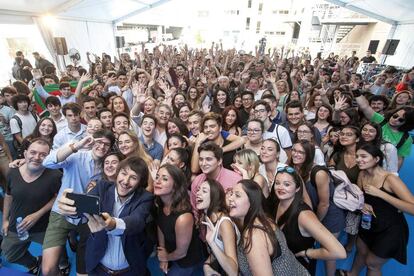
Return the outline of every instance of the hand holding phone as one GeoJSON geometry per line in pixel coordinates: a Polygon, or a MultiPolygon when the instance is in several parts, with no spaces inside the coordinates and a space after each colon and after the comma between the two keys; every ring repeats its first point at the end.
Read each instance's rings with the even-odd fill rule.
{"type": "Polygon", "coordinates": [[[74,203],[72,204],[76,215],[80,216],[84,214],[99,215],[100,213],[100,197],[91,195],[83,194],[71,193],[67,193],[65,197],[74,203]]]}

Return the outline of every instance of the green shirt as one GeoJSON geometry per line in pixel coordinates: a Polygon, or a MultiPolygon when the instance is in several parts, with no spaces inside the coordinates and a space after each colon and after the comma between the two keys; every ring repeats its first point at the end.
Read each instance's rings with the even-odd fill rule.
{"type": "MultiPolygon", "coordinates": [[[[387,141],[395,146],[397,146],[401,139],[404,134],[404,132],[398,131],[394,131],[390,126],[388,122],[382,126],[382,136],[383,140],[387,141]]],[[[411,146],[413,142],[411,136],[409,136],[400,148],[397,149],[398,155],[400,157],[406,157],[410,155],[411,150],[411,146]]],[[[373,115],[369,121],[374,122],[380,124],[385,120],[384,116],[376,112],[375,111],[373,115]]]]}

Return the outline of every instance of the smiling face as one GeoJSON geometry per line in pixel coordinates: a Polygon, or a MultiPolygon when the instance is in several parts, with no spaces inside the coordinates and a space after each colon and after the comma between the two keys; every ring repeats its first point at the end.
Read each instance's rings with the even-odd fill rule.
{"type": "Polygon", "coordinates": [[[276,161],[277,163],[278,159],[278,152],[275,143],[271,141],[265,140],[262,145],[262,146],[260,150],[260,158],[263,164],[270,163],[276,161]]]}
{"type": "Polygon", "coordinates": [[[198,191],[196,193],[196,208],[199,210],[207,210],[209,207],[211,202],[210,193],[210,185],[207,183],[209,182],[203,182],[199,187],[198,191]]]}
{"type": "Polygon", "coordinates": [[[186,145],[182,143],[180,139],[174,136],[173,136],[169,138],[167,143],[168,147],[168,149],[182,148],[186,147],[184,146],[186,145]]]}
{"type": "Polygon", "coordinates": [[[409,104],[409,102],[410,98],[408,93],[401,93],[396,97],[395,102],[399,105],[405,105],[409,104]]]}
{"type": "Polygon", "coordinates": [[[250,202],[247,194],[244,190],[242,186],[242,184],[238,184],[233,187],[233,189],[231,194],[229,197],[229,208],[230,210],[229,214],[231,217],[243,220],[247,213],[248,213],[250,206],[250,202]]]}
{"type": "Polygon", "coordinates": [[[171,114],[170,110],[166,107],[165,106],[161,106],[158,110],[158,112],[155,112],[156,117],[159,125],[161,126],[165,126],[170,118],[171,114]]]}
{"type": "Polygon", "coordinates": [[[153,137],[153,136],[155,129],[156,125],[154,120],[151,118],[147,117],[143,119],[141,127],[142,131],[142,134],[146,137],[153,137]]]}
{"type": "Polygon", "coordinates": [[[382,100],[374,101],[375,100],[371,101],[370,105],[372,109],[376,112],[378,112],[378,113],[383,111],[385,107],[385,105],[383,101],[382,100]]]}
{"type": "Polygon", "coordinates": [[[305,162],[306,158],[306,153],[302,145],[298,143],[296,144],[294,144],[292,148],[292,161],[294,165],[301,165],[305,162]]]}
{"type": "Polygon", "coordinates": [[[212,141],[213,140],[214,140],[220,135],[221,127],[215,120],[206,120],[204,123],[203,133],[206,134],[208,140],[212,141]]]}
{"type": "Polygon", "coordinates": [[[110,149],[111,145],[111,141],[108,138],[104,137],[100,137],[102,138],[97,138],[96,137],[95,142],[92,148],[92,155],[97,158],[102,158],[107,154],[110,149]]]}
{"type": "Polygon", "coordinates": [[[196,88],[192,88],[189,90],[189,94],[188,94],[190,99],[192,100],[196,100],[198,97],[197,89],[196,88]]]}
{"type": "Polygon", "coordinates": [[[287,117],[289,124],[294,126],[299,124],[301,123],[304,116],[303,112],[299,109],[301,108],[288,108],[287,111],[287,117]]]}
{"type": "Polygon", "coordinates": [[[176,134],[180,134],[180,130],[177,125],[173,122],[168,122],[167,125],[167,132],[169,135],[176,134]]]}
{"type": "Polygon", "coordinates": [[[116,112],[124,112],[125,110],[125,106],[124,101],[120,98],[122,97],[116,97],[112,102],[113,106],[113,110],[116,112]]]}
{"type": "Polygon", "coordinates": [[[182,106],[179,111],[179,117],[183,122],[187,122],[188,120],[188,116],[190,112],[190,108],[187,106],[182,106]]]}
{"type": "Polygon", "coordinates": [[[369,169],[375,167],[378,163],[380,158],[372,156],[371,154],[364,150],[361,149],[356,152],[356,162],[360,170],[364,170],[369,169]]]}
{"type": "Polygon", "coordinates": [[[66,98],[70,97],[72,93],[71,94],[71,89],[68,85],[68,87],[63,87],[65,88],[60,89],[61,95],[65,98],[66,98]]]}
{"type": "Polygon", "coordinates": [[[120,151],[123,155],[127,156],[132,153],[135,152],[137,146],[132,139],[128,134],[121,134],[118,138],[118,147],[120,151]]]}
{"type": "Polygon", "coordinates": [[[255,119],[257,119],[263,122],[264,122],[269,118],[270,114],[270,112],[268,112],[265,105],[260,104],[256,106],[255,105],[254,111],[254,115],[255,119]]]}
{"type": "Polygon", "coordinates": [[[189,129],[193,135],[197,136],[200,132],[200,128],[201,118],[199,115],[195,114],[195,115],[189,117],[188,120],[188,125],[189,129]]]}
{"type": "Polygon", "coordinates": [[[87,133],[90,135],[92,135],[98,131],[103,129],[103,125],[101,121],[99,119],[95,118],[94,119],[90,119],[87,125],[87,133]]]}
{"type": "Polygon", "coordinates": [[[139,184],[140,178],[140,176],[128,166],[127,166],[121,169],[120,170],[116,179],[116,184],[117,192],[119,197],[124,199],[131,195],[137,188],[139,184]]]}
{"type": "Polygon", "coordinates": [[[276,175],[275,182],[274,190],[275,194],[280,201],[293,200],[295,196],[295,195],[299,190],[300,189],[296,187],[296,184],[292,176],[288,173],[284,172],[285,173],[279,173],[276,175]]]}
{"type": "Polygon", "coordinates": [[[155,110],[156,105],[155,104],[152,100],[148,100],[144,102],[144,114],[153,114],[155,110]]]}
{"type": "Polygon", "coordinates": [[[226,117],[225,116],[225,121],[228,126],[233,126],[235,124],[237,117],[237,115],[235,111],[233,110],[229,110],[229,111],[226,117]]]}
{"type": "Polygon", "coordinates": [[[104,159],[103,166],[103,170],[104,174],[108,179],[112,179],[115,177],[117,168],[120,161],[117,155],[109,155],[104,159]]]}
{"type": "Polygon", "coordinates": [[[174,182],[172,178],[168,172],[166,168],[160,168],[157,173],[156,178],[154,182],[154,195],[159,196],[165,196],[173,194],[174,182]]]}
{"type": "Polygon", "coordinates": [[[60,105],[48,104],[47,107],[48,112],[49,110],[50,115],[55,117],[60,116],[61,108],[61,106],[60,105]]]}
{"type": "Polygon", "coordinates": [[[52,122],[50,120],[46,119],[47,120],[43,120],[39,126],[39,132],[42,137],[49,137],[49,136],[53,131],[54,127],[52,122]]]}
{"type": "Polygon", "coordinates": [[[24,157],[26,162],[27,169],[32,172],[35,172],[43,169],[44,168],[42,164],[43,161],[49,153],[50,149],[48,145],[35,142],[36,143],[32,143],[24,153],[24,157]]]}
{"type": "Polygon", "coordinates": [[[342,129],[339,134],[339,141],[342,146],[350,146],[356,144],[358,141],[357,135],[355,133],[353,129],[344,127],[346,128],[344,128],[342,129]]]}
{"type": "Polygon", "coordinates": [[[369,142],[373,141],[376,137],[377,135],[377,131],[372,125],[368,124],[364,125],[361,131],[361,136],[365,142],[369,142]]]}
{"type": "Polygon", "coordinates": [[[399,111],[395,113],[390,117],[389,121],[389,125],[394,128],[398,128],[399,127],[405,123],[405,110],[399,110],[399,111]]]}
{"type": "Polygon", "coordinates": [[[223,91],[219,90],[217,93],[216,98],[217,96],[217,102],[221,105],[225,105],[227,98],[227,94],[223,91]]]}
{"type": "Polygon", "coordinates": [[[312,130],[306,125],[300,125],[298,128],[296,133],[299,141],[301,140],[305,140],[311,142],[313,137],[312,132],[312,130]]]}
{"type": "Polygon", "coordinates": [[[242,104],[242,98],[239,96],[234,99],[234,104],[233,102],[234,106],[238,109],[241,108],[242,104]]]}
{"type": "Polygon", "coordinates": [[[327,108],[323,106],[321,106],[318,110],[318,111],[317,115],[319,119],[323,120],[327,120],[330,114],[330,110],[327,108]]]}
{"type": "Polygon", "coordinates": [[[207,175],[213,175],[219,170],[222,163],[222,160],[217,159],[212,151],[204,151],[202,150],[199,155],[199,165],[202,172],[207,175]]]}
{"type": "Polygon", "coordinates": [[[351,119],[345,112],[341,112],[340,115],[340,124],[343,126],[348,125],[351,120],[351,119]]]}
{"type": "Polygon", "coordinates": [[[321,106],[323,102],[322,101],[322,97],[319,95],[315,97],[314,102],[314,106],[317,108],[321,106]]]}
{"type": "Polygon", "coordinates": [[[83,103],[83,109],[85,113],[88,118],[92,118],[96,116],[97,109],[95,101],[88,101],[83,103]]]}
{"type": "Polygon", "coordinates": [[[114,120],[114,122],[113,131],[118,134],[129,129],[129,122],[128,118],[127,118],[123,116],[117,116],[114,120]]]}
{"type": "Polygon", "coordinates": [[[183,95],[179,94],[178,93],[174,99],[174,103],[175,107],[178,107],[180,104],[185,102],[185,99],[183,95]]]}

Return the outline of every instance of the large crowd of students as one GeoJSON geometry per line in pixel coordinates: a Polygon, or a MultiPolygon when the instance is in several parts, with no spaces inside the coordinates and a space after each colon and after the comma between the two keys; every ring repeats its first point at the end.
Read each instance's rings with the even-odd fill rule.
{"type": "MultiPolygon", "coordinates": [[[[390,258],[407,265],[408,226],[403,213],[414,214],[414,196],[397,174],[405,158],[410,155],[413,141],[409,133],[414,127],[414,68],[404,71],[389,66],[376,75],[367,76],[356,73],[360,61],[356,56],[342,57],[332,54],[324,58],[319,55],[315,58],[282,48],[270,50],[266,53],[225,50],[217,43],[207,50],[161,45],[134,54],[122,53],[118,60],[106,54],[99,56],[88,53],[88,67],[70,65],[57,76],[55,67],[36,53],[35,69],[19,50],[13,69],[15,83],[0,90],[0,170],[4,192],[1,254],[10,262],[22,265],[33,275],[68,275],[70,269],[65,244],[69,244],[76,253],[76,270],[79,275],[148,275],[147,261],[152,255],[158,259],[160,271],[168,275],[192,275],[203,272],[207,275],[315,275],[317,260],[324,260],[326,275],[357,275],[366,266],[368,275],[381,275],[381,268],[390,258]],[[364,204],[357,210],[346,209],[335,202],[336,180],[334,170],[342,171],[364,196],[364,204]],[[101,214],[79,214],[69,193],[98,195],[101,214]],[[336,260],[346,258],[355,245],[357,252],[350,271],[336,270],[336,260]],[[34,257],[28,250],[31,241],[42,244],[42,257],[34,257]],[[347,244],[342,245],[337,238],[344,230],[347,234],[347,244]]],[[[375,62],[369,50],[361,62],[375,62]]]]}

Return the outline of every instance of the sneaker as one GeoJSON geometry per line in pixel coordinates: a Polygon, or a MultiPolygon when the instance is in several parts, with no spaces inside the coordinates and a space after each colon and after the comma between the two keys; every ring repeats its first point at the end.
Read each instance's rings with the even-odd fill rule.
{"type": "Polygon", "coordinates": [[[70,272],[70,269],[71,267],[69,263],[66,267],[59,267],[59,269],[61,273],[61,275],[65,276],[69,276],[70,272]]]}

